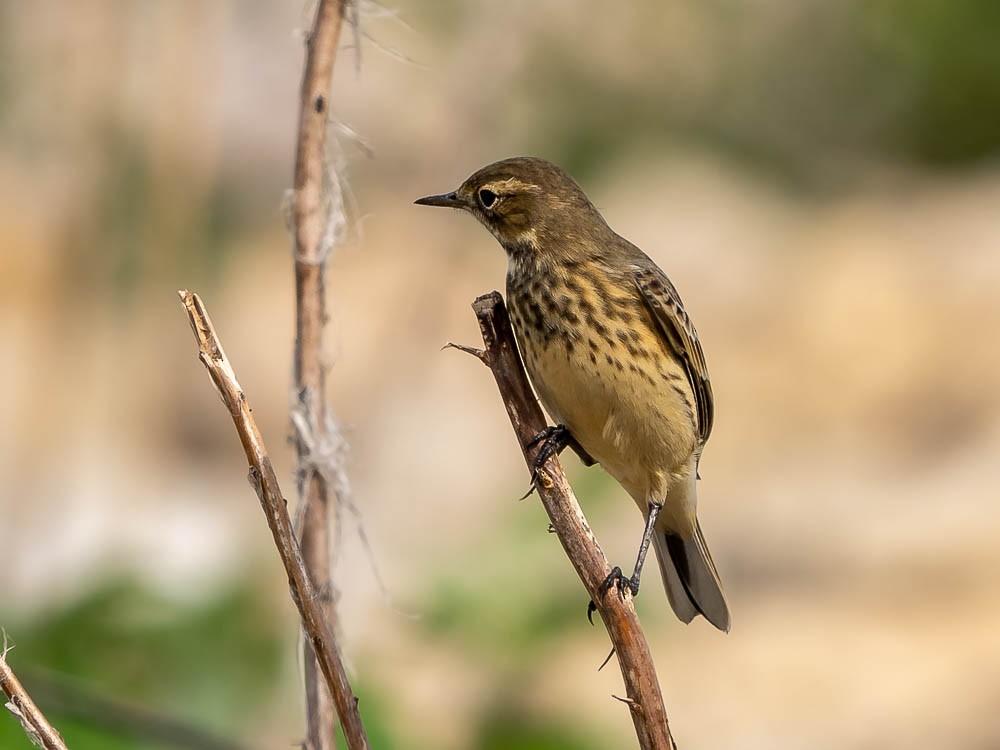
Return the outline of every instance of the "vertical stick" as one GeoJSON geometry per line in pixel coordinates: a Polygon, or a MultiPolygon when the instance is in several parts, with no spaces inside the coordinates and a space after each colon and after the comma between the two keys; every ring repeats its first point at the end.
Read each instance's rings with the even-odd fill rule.
{"type": "MultiPolygon", "coordinates": [[[[301,512],[300,544],[308,573],[320,597],[324,615],[331,628],[336,629],[333,582],[330,573],[331,559],[329,502],[332,489],[313,461],[313,450],[328,438],[323,335],[326,321],[325,298],[325,273],[331,220],[324,197],[327,122],[332,86],[331,79],[342,23],[349,0],[320,0],[306,44],[306,57],[300,96],[300,111],[292,207],[296,292],[296,335],[294,355],[294,390],[301,423],[310,431],[308,437],[299,429],[296,436],[301,512]]],[[[335,746],[335,714],[309,642],[304,645],[307,732],[307,747],[311,750],[332,750],[335,746]]]]}

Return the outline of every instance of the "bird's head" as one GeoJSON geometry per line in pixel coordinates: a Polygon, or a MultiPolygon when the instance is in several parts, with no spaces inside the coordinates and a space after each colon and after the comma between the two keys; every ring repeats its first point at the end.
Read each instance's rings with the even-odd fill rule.
{"type": "Polygon", "coordinates": [[[516,157],[490,164],[472,175],[453,192],[417,199],[416,204],[457,208],[470,212],[491,232],[510,254],[531,250],[535,252],[555,251],[561,243],[553,242],[554,238],[573,239],[607,226],[577,183],[558,166],[538,158],[516,157]]]}

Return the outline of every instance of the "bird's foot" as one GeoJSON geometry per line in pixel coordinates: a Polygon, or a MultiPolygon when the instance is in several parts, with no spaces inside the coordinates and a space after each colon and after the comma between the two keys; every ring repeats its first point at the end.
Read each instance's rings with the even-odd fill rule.
{"type": "Polygon", "coordinates": [[[619,566],[614,566],[610,573],[602,583],[599,590],[602,594],[607,592],[613,587],[617,589],[623,600],[627,589],[633,597],[637,595],[639,590],[639,579],[637,575],[626,577],[619,566]]]}
{"type": "Polygon", "coordinates": [[[552,426],[548,426],[532,438],[527,445],[529,449],[542,444],[533,462],[529,487],[527,491],[519,500],[524,500],[537,490],[538,472],[548,459],[555,455],[559,455],[570,443],[572,439],[568,430],[563,424],[552,426]]]}
{"type": "MultiPolygon", "coordinates": [[[[626,577],[620,567],[615,566],[599,587],[598,591],[602,596],[614,587],[618,592],[623,601],[627,590],[633,598],[638,594],[639,588],[639,580],[638,576],[634,574],[630,577],[626,577]]],[[[598,609],[595,603],[592,599],[588,605],[587,618],[593,625],[592,615],[598,609]]]]}
{"type": "Polygon", "coordinates": [[[560,424],[553,426],[548,426],[532,438],[527,447],[532,448],[541,443],[541,447],[532,465],[536,471],[551,457],[559,454],[568,446],[572,439],[568,429],[565,425],[560,424]]]}

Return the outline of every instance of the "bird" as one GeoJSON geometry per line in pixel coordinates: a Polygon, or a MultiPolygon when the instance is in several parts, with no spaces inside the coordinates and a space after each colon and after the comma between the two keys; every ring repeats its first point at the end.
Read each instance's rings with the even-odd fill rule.
{"type": "Polygon", "coordinates": [[[614,567],[603,586],[637,595],[646,552],[652,543],[670,605],[678,618],[687,624],[700,614],[722,632],[730,631],[731,619],[726,597],[697,516],[698,466],[714,422],[714,398],[703,350],[695,328],[676,289],[665,273],[638,247],[616,233],[572,177],[553,163],[532,156],[500,160],[478,170],[452,192],[419,198],[415,204],[455,208],[473,215],[496,239],[507,254],[506,297],[513,330],[527,373],[541,402],[557,424],[535,438],[542,445],[536,466],[569,445],[588,466],[597,463],[625,489],[644,515],[645,529],[631,577],[614,567]]]}

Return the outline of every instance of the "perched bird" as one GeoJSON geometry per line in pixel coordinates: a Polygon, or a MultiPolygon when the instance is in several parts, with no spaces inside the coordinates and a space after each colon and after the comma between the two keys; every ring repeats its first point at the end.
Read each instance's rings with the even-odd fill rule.
{"type": "Polygon", "coordinates": [[[730,629],[730,612],[696,515],[698,464],[713,423],[713,396],[701,343],[676,290],[662,270],[637,247],[614,232],[575,181],[558,166],[537,158],[519,157],[496,162],[477,171],[453,192],[417,199],[416,204],[459,208],[472,214],[495,236],[508,255],[506,290],[511,321],[529,376],[541,401],[558,424],[538,437],[544,442],[540,460],[570,444],[588,465],[596,461],[627,490],[645,516],[646,526],[633,575],[627,579],[618,567],[604,584],[637,593],[645,554],[652,540],[671,607],[684,623],[701,614],[720,630],[730,629]]]}

